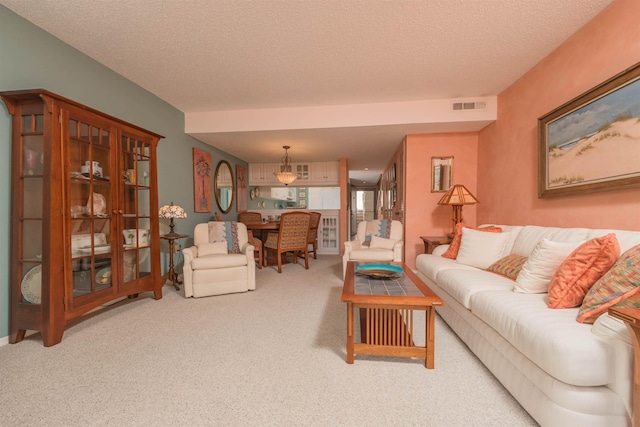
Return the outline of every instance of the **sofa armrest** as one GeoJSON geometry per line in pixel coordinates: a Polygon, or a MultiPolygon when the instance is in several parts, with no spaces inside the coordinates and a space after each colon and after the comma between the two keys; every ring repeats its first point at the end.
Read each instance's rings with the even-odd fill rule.
{"type": "Polygon", "coordinates": [[[189,297],[193,296],[193,281],[192,283],[193,271],[191,265],[192,261],[196,258],[198,253],[197,246],[191,246],[193,247],[186,248],[182,250],[183,255],[184,259],[183,272],[183,281],[184,285],[185,297],[189,297]]]}
{"type": "Polygon", "coordinates": [[[402,261],[403,251],[403,245],[404,245],[402,240],[398,240],[394,245],[393,250],[393,261],[398,262],[402,261]]]}
{"type": "Polygon", "coordinates": [[[434,248],[432,252],[433,255],[441,256],[443,253],[447,251],[450,246],[449,244],[443,244],[445,245],[440,245],[434,248]]]}
{"type": "Polygon", "coordinates": [[[348,241],[344,242],[345,252],[345,253],[350,252],[354,250],[358,250],[362,248],[362,244],[359,241],[355,240],[353,241],[348,241]]]}

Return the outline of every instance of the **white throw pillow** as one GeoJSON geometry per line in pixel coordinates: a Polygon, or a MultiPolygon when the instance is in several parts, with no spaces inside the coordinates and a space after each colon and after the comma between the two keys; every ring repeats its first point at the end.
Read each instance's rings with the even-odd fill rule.
{"type": "Polygon", "coordinates": [[[584,241],[572,242],[555,242],[545,238],[537,244],[529,256],[517,277],[513,292],[524,293],[547,293],[551,281],[556,271],[562,263],[584,241]]]}
{"type": "Polygon", "coordinates": [[[456,260],[459,263],[484,269],[503,257],[503,252],[506,244],[509,238],[510,233],[492,233],[479,231],[469,228],[462,228],[462,235],[460,247],[456,260]]]}
{"type": "Polygon", "coordinates": [[[372,236],[371,239],[370,248],[372,248],[393,249],[395,245],[396,241],[395,239],[391,239],[383,238],[376,236],[372,236]]]}
{"type": "Polygon", "coordinates": [[[198,256],[203,256],[217,254],[227,254],[228,252],[227,241],[218,241],[216,242],[206,243],[202,243],[198,245],[198,256]]]}

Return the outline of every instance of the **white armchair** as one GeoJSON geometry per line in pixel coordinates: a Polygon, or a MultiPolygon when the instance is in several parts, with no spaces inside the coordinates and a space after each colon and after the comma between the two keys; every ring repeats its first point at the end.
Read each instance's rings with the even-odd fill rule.
{"type": "Polygon", "coordinates": [[[343,269],[343,279],[345,274],[347,261],[379,261],[383,262],[394,261],[402,261],[403,255],[403,226],[399,221],[393,220],[375,220],[371,221],[363,221],[359,223],[355,240],[344,242],[343,269]]]}
{"type": "Polygon", "coordinates": [[[244,292],[255,289],[255,275],[254,246],[249,243],[246,226],[241,223],[226,221],[213,221],[196,225],[194,232],[194,246],[183,250],[184,260],[184,285],[185,297],[199,297],[240,292],[244,292]]]}

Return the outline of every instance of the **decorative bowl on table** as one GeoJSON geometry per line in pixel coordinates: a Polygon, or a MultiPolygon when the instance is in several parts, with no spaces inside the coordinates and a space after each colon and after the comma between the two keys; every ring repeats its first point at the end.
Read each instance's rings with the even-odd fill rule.
{"type": "Polygon", "coordinates": [[[370,278],[377,279],[387,279],[396,278],[400,277],[403,273],[403,268],[398,266],[387,264],[363,264],[356,267],[355,272],[356,274],[365,276],[370,278]]]}

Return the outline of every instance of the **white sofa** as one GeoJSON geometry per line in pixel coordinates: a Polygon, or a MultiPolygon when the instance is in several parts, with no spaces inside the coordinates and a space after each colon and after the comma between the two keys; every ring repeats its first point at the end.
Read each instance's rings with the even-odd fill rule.
{"type": "Polygon", "coordinates": [[[209,227],[214,227],[221,236],[225,234],[225,227],[230,225],[230,222],[214,221],[213,222],[197,224],[194,230],[194,246],[183,249],[184,261],[184,287],[185,297],[202,297],[255,290],[255,277],[254,246],[249,243],[247,230],[245,225],[237,222],[237,240],[239,253],[227,253],[227,241],[218,240],[217,244],[222,243],[222,248],[215,247],[216,243],[212,243],[209,227]]]}
{"type": "MultiPolygon", "coordinates": [[[[598,317],[594,324],[577,323],[576,319],[579,308],[551,309],[547,307],[548,294],[527,294],[513,292],[515,282],[509,278],[440,256],[447,249],[446,245],[437,247],[432,254],[420,254],[416,260],[417,275],[446,303],[436,311],[534,419],[543,426],[630,426],[632,418],[633,350],[630,336],[623,322],[604,314],[598,317]]],[[[640,232],[575,228],[559,228],[532,226],[499,226],[509,237],[502,255],[515,254],[527,257],[543,238],[559,242],[582,241],[614,232],[620,245],[620,254],[640,243],[640,232]]]]}

